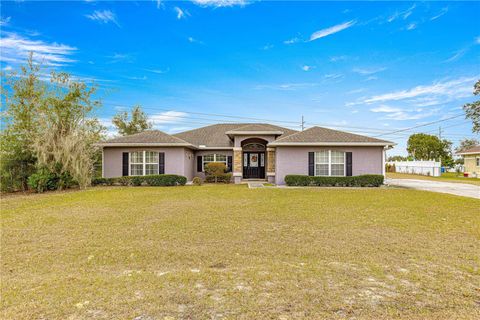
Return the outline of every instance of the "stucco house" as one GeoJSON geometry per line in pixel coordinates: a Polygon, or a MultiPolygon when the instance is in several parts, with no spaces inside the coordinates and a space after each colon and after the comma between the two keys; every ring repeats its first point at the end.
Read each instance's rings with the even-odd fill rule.
{"type": "Polygon", "coordinates": [[[480,146],[477,146],[470,148],[457,153],[458,155],[462,155],[462,156],[464,160],[464,172],[468,174],[470,176],[480,177],[480,146]]]}
{"type": "Polygon", "coordinates": [[[392,142],[350,133],[319,127],[314,127],[301,131],[297,131],[270,124],[248,123],[229,123],[212,125],[171,135],[157,130],[147,131],[132,135],[114,138],[100,144],[103,150],[102,174],[105,178],[124,176],[158,174],[176,174],[185,176],[190,181],[196,176],[203,177],[205,165],[210,162],[224,162],[233,175],[234,182],[238,183],[248,179],[259,179],[278,184],[284,184],[284,177],[289,174],[296,174],[326,176],[351,176],[366,174],[385,174],[385,150],[394,146],[392,142]]]}

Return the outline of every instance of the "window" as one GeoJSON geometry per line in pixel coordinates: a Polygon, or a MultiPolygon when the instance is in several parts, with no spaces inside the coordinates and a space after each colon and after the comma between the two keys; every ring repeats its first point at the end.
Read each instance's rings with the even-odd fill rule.
{"type": "Polygon", "coordinates": [[[477,157],[476,160],[476,166],[479,167],[480,167],[480,157],[477,157]]]}
{"type": "Polygon", "coordinates": [[[203,156],[203,160],[202,165],[203,163],[203,167],[202,171],[205,171],[205,167],[208,163],[213,162],[219,162],[223,163],[227,166],[228,166],[227,161],[227,157],[226,155],[218,154],[209,154],[203,156]]]}
{"type": "Polygon", "coordinates": [[[135,152],[130,152],[130,174],[128,174],[132,176],[141,175],[153,175],[159,173],[159,153],[152,151],[139,151],[135,152]]]}
{"type": "Polygon", "coordinates": [[[345,176],[345,152],[334,150],[324,150],[319,152],[315,152],[315,176],[345,176]]]}

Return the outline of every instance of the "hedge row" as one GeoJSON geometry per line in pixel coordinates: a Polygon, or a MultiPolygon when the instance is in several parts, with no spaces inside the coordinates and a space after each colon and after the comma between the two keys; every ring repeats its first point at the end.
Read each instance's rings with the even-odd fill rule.
{"type": "Polygon", "coordinates": [[[221,173],[223,174],[218,174],[214,176],[212,175],[208,175],[205,177],[205,181],[209,183],[230,183],[232,179],[232,173],[221,173]]]}
{"type": "Polygon", "coordinates": [[[186,177],[178,175],[166,174],[162,174],[160,175],[134,176],[126,176],[114,178],[97,178],[92,181],[92,185],[105,185],[112,186],[110,185],[133,186],[174,186],[185,185],[187,181],[186,177]]]}
{"type": "Polygon", "coordinates": [[[384,175],[363,175],[357,176],[335,177],[314,176],[298,175],[288,175],[285,177],[285,181],[288,186],[311,186],[334,187],[378,187],[382,185],[384,181],[384,175]]]}

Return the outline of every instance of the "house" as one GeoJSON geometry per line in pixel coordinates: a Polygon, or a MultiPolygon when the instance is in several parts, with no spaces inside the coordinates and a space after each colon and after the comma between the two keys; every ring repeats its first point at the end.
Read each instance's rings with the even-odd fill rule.
{"type": "Polygon", "coordinates": [[[469,176],[473,176],[480,177],[480,145],[462,151],[457,153],[458,155],[462,155],[464,160],[464,172],[468,174],[469,176]]]}
{"type": "Polygon", "coordinates": [[[102,173],[105,178],[124,176],[158,174],[176,174],[185,176],[190,181],[196,176],[204,177],[205,165],[211,162],[223,162],[233,175],[234,182],[238,183],[246,179],[261,179],[272,183],[283,184],[285,176],[289,174],[328,176],[347,176],[367,174],[385,174],[385,150],[394,146],[392,142],[350,133],[319,127],[314,127],[301,131],[297,131],[270,124],[250,123],[229,123],[212,125],[171,135],[157,130],[147,131],[132,135],[114,138],[100,144],[103,150],[103,162],[102,173]]]}

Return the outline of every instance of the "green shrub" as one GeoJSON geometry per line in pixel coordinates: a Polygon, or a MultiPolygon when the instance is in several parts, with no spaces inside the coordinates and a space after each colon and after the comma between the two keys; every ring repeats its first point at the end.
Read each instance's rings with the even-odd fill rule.
{"type": "Polygon", "coordinates": [[[164,174],[162,175],[134,176],[126,176],[111,178],[97,178],[92,181],[92,185],[105,185],[112,186],[110,185],[133,186],[139,186],[143,185],[152,186],[172,186],[185,185],[187,180],[186,177],[177,175],[164,174]]]}
{"type": "Polygon", "coordinates": [[[205,167],[206,181],[210,183],[230,183],[232,177],[232,173],[226,173],[227,169],[226,165],[224,163],[218,162],[210,162],[212,163],[208,163],[205,167]]]}
{"type": "Polygon", "coordinates": [[[58,182],[59,178],[56,174],[51,172],[45,168],[39,168],[36,172],[29,176],[28,181],[28,186],[37,192],[41,193],[48,190],[56,190],[58,187],[58,182]]]}
{"type": "Polygon", "coordinates": [[[378,187],[382,185],[384,180],[384,175],[362,175],[358,176],[336,177],[315,176],[297,175],[288,175],[285,177],[285,181],[288,186],[311,186],[334,187],[378,187]]]}
{"type": "Polygon", "coordinates": [[[194,177],[192,183],[193,181],[193,185],[200,186],[204,183],[203,182],[201,178],[199,177],[194,177]]]}

